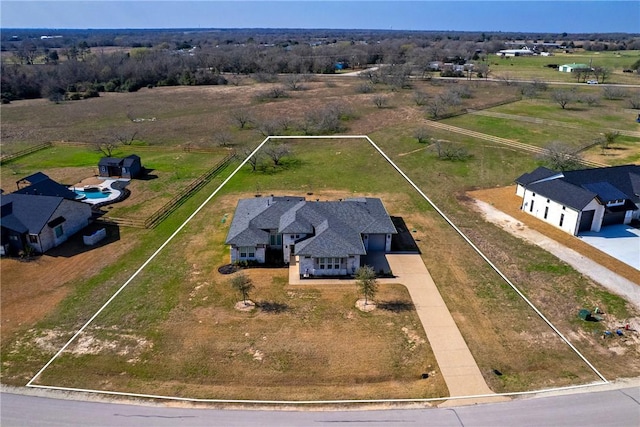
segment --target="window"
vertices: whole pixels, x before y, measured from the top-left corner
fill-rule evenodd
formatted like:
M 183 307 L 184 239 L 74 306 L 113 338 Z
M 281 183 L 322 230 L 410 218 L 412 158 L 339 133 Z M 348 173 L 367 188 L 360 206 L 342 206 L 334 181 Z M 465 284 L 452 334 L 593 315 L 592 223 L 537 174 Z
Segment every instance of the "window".
M 282 244 L 282 235 L 274 232 L 271 232 L 270 235 L 270 245 L 275 246 L 281 246 Z
M 319 269 L 323 270 L 326 269 L 330 269 L 339 270 L 341 267 L 341 258 L 334 258 L 330 257 L 328 258 L 318 258 L 318 265 Z
M 59 237 L 63 236 L 64 232 L 62 224 L 59 225 L 54 228 L 55 237 L 57 238 L 61 238 Z
M 239 247 L 239 250 L 240 258 L 255 258 L 255 247 Z
M 533 210 L 534 204 L 534 200 L 531 201 L 531 202 L 529 211 L 532 212 Z
M 561 227 L 563 226 L 564 216 L 564 214 L 561 214 L 559 224 L 560 228 Z
M 549 206 L 545 207 L 544 218 L 545 219 L 547 219 L 548 215 L 549 207 L 547 207 Z
M 29 239 L 29 243 L 38 243 L 38 236 L 35 234 L 29 234 L 28 239 Z

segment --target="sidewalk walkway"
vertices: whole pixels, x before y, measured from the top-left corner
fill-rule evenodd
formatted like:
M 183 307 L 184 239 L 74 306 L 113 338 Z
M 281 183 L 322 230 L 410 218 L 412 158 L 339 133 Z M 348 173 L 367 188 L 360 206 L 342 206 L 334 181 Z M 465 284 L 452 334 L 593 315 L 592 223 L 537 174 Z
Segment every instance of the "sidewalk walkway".
M 419 254 L 386 254 L 387 260 L 396 277 L 392 279 L 379 279 L 378 283 L 401 283 L 407 288 L 435 356 L 451 397 L 486 395 L 495 394 L 487 385 L 470 351 Z M 289 281 L 290 285 L 319 284 L 346 284 L 355 283 L 355 280 L 315 279 L 310 281 L 300 279 L 298 266 L 293 259 L 289 269 Z M 453 406 L 510 400 L 498 395 L 474 398 L 456 399 L 447 401 L 439 406 Z

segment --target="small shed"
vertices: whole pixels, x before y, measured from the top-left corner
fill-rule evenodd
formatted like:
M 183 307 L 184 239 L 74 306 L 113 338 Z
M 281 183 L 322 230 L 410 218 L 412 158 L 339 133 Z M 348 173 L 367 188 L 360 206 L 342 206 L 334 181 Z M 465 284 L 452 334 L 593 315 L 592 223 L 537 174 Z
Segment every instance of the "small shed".
M 99 176 L 104 177 L 111 177 L 113 176 L 125 178 L 135 178 L 142 174 L 142 168 L 140 156 L 133 154 L 124 158 L 105 157 L 100 160 L 98 165 L 99 171 Z

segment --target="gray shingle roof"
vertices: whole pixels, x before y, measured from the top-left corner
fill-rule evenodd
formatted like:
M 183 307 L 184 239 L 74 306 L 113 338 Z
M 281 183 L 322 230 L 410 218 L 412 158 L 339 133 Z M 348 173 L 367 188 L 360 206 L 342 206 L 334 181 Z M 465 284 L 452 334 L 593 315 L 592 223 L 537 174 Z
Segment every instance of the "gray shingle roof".
M 526 188 L 535 193 L 555 201 L 576 210 L 581 210 L 591 202 L 597 195 L 597 194 L 580 187 L 575 186 L 559 179 L 537 182 L 530 185 Z
M 63 200 L 63 197 L 45 196 L 36 196 L 12 193 L 7 195 L 0 196 L 0 202 L 3 207 L 11 202 L 11 208 L 7 214 L 2 217 L 2 226 L 11 230 L 22 233 L 26 231 L 33 234 L 38 234 L 52 218 L 51 218 L 55 211 Z
M 295 254 L 318 257 L 345 257 L 351 255 L 362 255 L 366 254 L 362 241 L 361 234 L 395 234 L 396 230 L 380 199 L 370 198 L 347 199 L 343 201 L 316 202 L 294 197 L 268 197 L 270 198 L 240 199 L 225 243 L 238 246 L 248 246 L 260 243 L 268 243 L 268 233 L 264 230 L 276 230 L 280 233 L 314 235 L 304 240 L 296 242 Z M 248 243 L 252 238 L 256 238 L 253 243 Z
M 624 165 L 611 167 L 577 170 L 573 171 L 555 172 L 545 168 L 539 168 L 528 174 L 524 174 L 515 181 L 528 189 L 541 195 L 575 209 L 581 210 L 596 196 L 602 204 L 614 200 L 627 199 L 640 204 L 640 165 Z
M 62 197 L 70 200 L 74 200 L 78 198 L 78 194 L 70 190 L 65 186 L 47 177 L 47 178 L 39 180 L 26 187 L 20 189 L 14 192 L 14 194 L 49 196 Z
M 548 178 L 555 175 L 559 175 L 560 173 L 549 169 L 544 167 L 539 167 L 530 173 L 526 173 L 517 178 L 515 181 L 517 183 L 525 186 L 531 183 L 544 179 Z

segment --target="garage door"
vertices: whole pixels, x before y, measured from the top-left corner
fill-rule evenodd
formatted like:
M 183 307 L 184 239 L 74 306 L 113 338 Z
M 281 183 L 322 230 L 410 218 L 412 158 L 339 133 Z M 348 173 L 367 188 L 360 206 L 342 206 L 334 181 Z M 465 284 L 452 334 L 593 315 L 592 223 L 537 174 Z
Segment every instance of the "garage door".
M 618 224 L 623 224 L 624 222 L 625 215 L 626 211 L 614 212 L 606 211 L 604 216 L 602 225 L 604 226 Z
M 386 235 L 382 234 L 370 234 L 368 240 L 369 240 L 368 249 L 370 251 L 384 251 L 385 249 Z
M 587 211 L 583 211 L 582 214 L 579 227 L 579 231 L 588 231 L 591 229 L 591 225 L 594 217 L 595 211 L 596 210 L 589 210 Z

